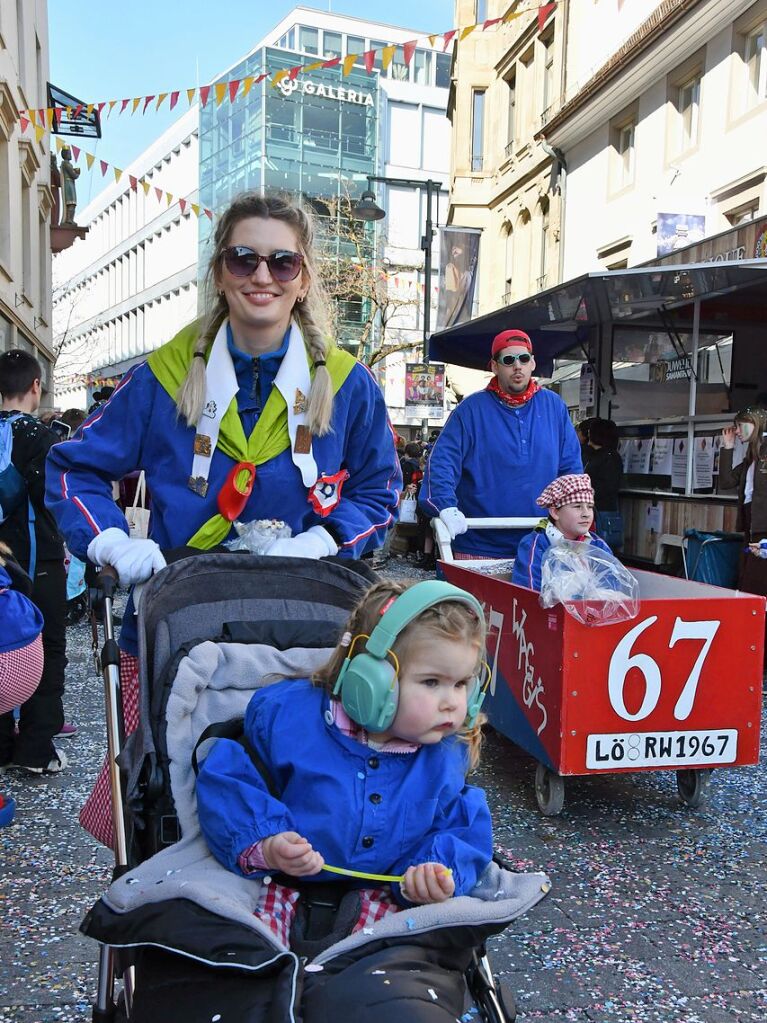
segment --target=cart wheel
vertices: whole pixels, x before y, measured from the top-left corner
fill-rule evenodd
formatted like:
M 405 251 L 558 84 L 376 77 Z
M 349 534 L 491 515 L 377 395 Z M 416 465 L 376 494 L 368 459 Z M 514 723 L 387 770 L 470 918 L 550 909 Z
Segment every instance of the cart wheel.
M 711 773 L 711 769 L 681 769 L 676 771 L 676 777 L 679 796 L 684 803 L 693 808 L 697 808 L 706 803 Z
M 564 802 L 564 780 L 560 775 L 539 763 L 536 768 L 535 783 L 535 792 L 540 811 L 547 816 L 554 816 L 559 814 L 562 810 Z

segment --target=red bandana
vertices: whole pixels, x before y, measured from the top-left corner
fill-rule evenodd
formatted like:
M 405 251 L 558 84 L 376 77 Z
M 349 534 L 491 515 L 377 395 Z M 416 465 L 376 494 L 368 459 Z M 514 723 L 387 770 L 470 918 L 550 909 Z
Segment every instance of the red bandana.
M 526 404 L 540 389 L 540 385 L 532 378 L 524 392 L 516 394 L 512 394 L 502 391 L 499 385 L 497 376 L 493 376 L 486 389 L 493 394 L 506 405 L 510 407 L 519 407 Z

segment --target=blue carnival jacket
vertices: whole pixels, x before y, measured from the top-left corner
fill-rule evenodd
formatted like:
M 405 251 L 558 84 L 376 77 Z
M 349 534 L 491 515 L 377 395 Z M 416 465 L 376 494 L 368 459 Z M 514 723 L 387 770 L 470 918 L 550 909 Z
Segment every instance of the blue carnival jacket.
M 543 557 L 553 544 L 544 528 L 537 528 L 522 538 L 519 544 L 512 572 L 511 582 L 539 592 L 541 588 L 542 566 Z M 592 532 L 589 536 L 589 541 L 595 547 L 612 555 L 610 547 L 597 534 Z
M 419 496 L 419 504 L 426 515 L 434 517 L 447 507 L 458 507 L 466 517 L 538 517 L 541 510 L 535 501 L 545 487 L 559 475 L 583 472 L 579 443 L 565 404 L 554 392 L 542 389 L 520 408 L 510 408 L 487 390 L 466 397 L 453 411 L 431 452 Z M 496 557 L 512 557 L 524 532 L 520 530 L 470 530 L 454 539 L 453 551 Z
M 145 362 L 130 370 L 106 404 L 97 409 L 72 440 L 53 446 L 48 458 L 46 499 L 73 554 L 84 559 L 92 537 L 110 526 L 127 531 L 125 517 L 112 498 L 111 481 L 143 467 L 152 497 L 151 537 L 164 549 L 183 546 L 217 510 L 216 497 L 234 462 L 217 448 L 213 453 L 207 497 L 194 494 L 186 484 L 191 472 L 195 429 L 177 418 L 175 404 Z M 365 366 L 357 363 L 335 396 L 331 432 L 312 441 L 319 474 L 331 475 L 345 468 L 349 473 L 338 505 L 323 519 L 310 506 L 307 490 L 287 448 L 272 460 L 258 466 L 254 487 L 240 520 L 271 518 L 287 521 L 294 535 L 320 523 L 327 528 L 339 544 L 339 555 L 352 558 L 380 545 L 396 513 L 401 485 L 401 473 L 386 408 L 378 385 Z M 136 626 L 131 605 L 125 616 L 119 645 L 129 653 L 136 653 Z
M 5 653 L 21 649 L 34 641 L 43 629 L 43 616 L 35 604 L 22 593 L 12 588 L 13 584 L 11 578 L 3 566 L 0 566 L 0 653 Z
M 292 829 L 308 839 L 330 865 L 377 873 L 401 875 L 411 865 L 429 861 L 440 862 L 452 869 L 457 895 L 468 894 L 492 858 L 491 819 L 483 790 L 465 783 L 466 747 L 453 737 L 410 753 L 381 753 L 342 734 L 332 722 L 329 696 L 306 680 L 289 680 L 260 689 L 251 700 L 245 718 L 245 735 L 269 770 L 281 799 L 272 797 L 243 747 L 232 740 L 218 739 L 203 764 L 196 784 L 200 826 L 213 855 L 230 870 L 241 875 L 237 857 L 250 845 L 273 834 Z M 313 880 L 337 879 L 328 873 L 319 873 Z

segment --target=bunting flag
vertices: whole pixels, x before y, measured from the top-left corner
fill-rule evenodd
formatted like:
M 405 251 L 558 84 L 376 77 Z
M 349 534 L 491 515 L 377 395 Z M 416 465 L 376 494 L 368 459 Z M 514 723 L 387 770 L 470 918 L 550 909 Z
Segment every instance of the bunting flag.
M 341 65 L 343 77 L 347 77 L 355 66 L 363 66 L 368 75 L 373 73 L 377 57 L 384 72 L 389 68 L 398 47 L 392 43 L 377 50 L 373 49 L 360 54 L 349 54 L 344 57 L 338 56 L 272 72 L 268 70 L 256 77 L 252 76 L 186 89 L 189 106 L 198 98 L 202 108 L 207 104 L 213 89 L 217 107 L 226 99 L 233 104 L 239 96 L 246 97 L 253 86 L 271 77 L 271 86 L 277 86 L 285 77 L 292 81 L 300 74 Z M 66 109 L 69 119 L 76 119 L 84 109 L 90 116 L 95 108 L 100 116 L 106 106 L 109 117 L 118 103 L 120 116 L 131 105 L 131 115 L 135 114 L 140 105 L 143 116 L 153 103 L 155 112 L 159 110 L 166 98 L 170 97 L 169 109 L 173 110 L 177 105 L 182 89 L 131 98 L 114 99 L 68 107 L 57 107 L 21 110 L 19 114 L 19 125 L 23 133 L 31 122 L 38 142 L 45 132 L 53 128 L 55 114 Z M 454 43 L 459 43 L 476 31 L 488 31 L 499 25 L 507 24 L 519 17 L 536 12 L 539 33 L 558 4 L 551 0 L 542 0 L 527 7 L 508 12 L 504 16 L 407 41 L 401 44 L 405 66 L 409 66 L 419 42 L 427 40 L 433 49 L 441 39 L 443 53 Z

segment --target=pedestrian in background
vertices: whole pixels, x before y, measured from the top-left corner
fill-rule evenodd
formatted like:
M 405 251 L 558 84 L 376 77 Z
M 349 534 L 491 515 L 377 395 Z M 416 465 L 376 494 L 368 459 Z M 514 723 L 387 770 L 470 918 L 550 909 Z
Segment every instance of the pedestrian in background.
M 58 440 L 57 436 L 36 417 L 42 394 L 42 367 L 32 355 L 17 348 L 0 356 L 0 393 L 2 397 L 0 421 L 10 419 L 13 433 L 12 461 L 25 483 L 28 498 L 0 524 L 0 537 L 33 581 L 32 599 L 45 620 L 42 636 L 45 659 L 42 678 L 36 692 L 21 708 L 17 735 L 13 714 L 8 712 L 0 716 L 0 766 L 13 765 L 33 774 L 56 774 L 67 766 L 67 756 L 54 745 L 54 738 L 71 736 L 77 730 L 70 724 L 64 733 L 63 693 L 65 684 L 67 600 L 63 542 L 53 515 L 45 508 L 46 456 Z
M 722 430 L 722 443 L 719 466 L 719 487 L 726 489 L 737 488 L 738 500 L 737 528 L 745 533 L 745 545 L 756 544 L 767 537 L 767 441 L 764 434 L 767 421 L 767 410 L 759 407 L 750 407 L 737 412 L 733 425 Z M 767 559 L 760 558 L 753 551 L 746 549 L 741 555 L 738 579 L 738 588 L 747 592 L 767 596 Z M 746 452 L 742 462 L 734 468 L 732 464 L 736 437 L 746 445 Z
M 595 495 L 595 531 L 615 553 L 622 548 L 624 540 L 624 528 L 622 516 L 619 509 L 619 493 L 623 480 L 623 465 L 618 449 L 619 434 L 616 424 L 610 419 L 595 418 L 588 421 L 588 441 L 583 451 L 584 471 L 590 477 Z
M 143 582 L 166 564 L 161 550 L 186 546 L 209 550 L 235 534 L 233 520 L 275 519 L 285 521 L 294 535 L 273 541 L 268 555 L 316 558 L 335 555 L 354 559 L 380 545 L 396 514 L 402 478 L 382 392 L 367 369 L 333 343 L 325 330 L 325 301 L 316 270 L 312 219 L 301 207 L 285 199 L 246 192 L 218 218 L 208 271 L 205 315 L 128 372 L 108 402 L 84 424 L 77 439 L 54 447 L 49 458 L 53 473 L 47 496 L 74 555 L 114 566 L 124 586 Z M 110 482 L 142 468 L 152 495 L 151 539 L 130 538 L 125 517 L 113 501 Z M 133 600 L 127 606 L 121 633 L 121 677 L 126 733 L 137 726 L 137 637 Z M 104 769 L 80 818 L 85 827 L 107 846 L 113 841 L 108 774 Z M 234 484 L 244 470 L 251 474 L 252 489 L 243 495 Z

